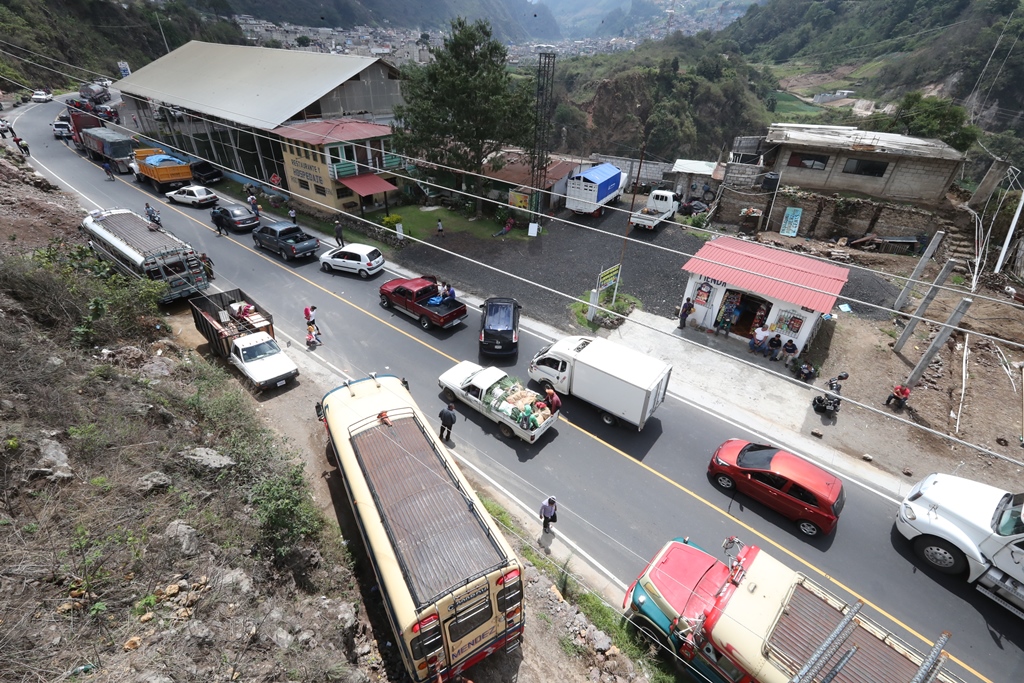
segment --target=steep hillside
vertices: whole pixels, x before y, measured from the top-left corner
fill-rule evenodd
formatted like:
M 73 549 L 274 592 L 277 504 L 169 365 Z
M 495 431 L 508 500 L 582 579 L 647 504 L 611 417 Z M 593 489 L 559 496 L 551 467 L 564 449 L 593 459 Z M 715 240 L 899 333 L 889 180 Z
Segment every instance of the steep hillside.
M 717 36 L 726 45 L 731 45 L 751 59 L 778 64 L 800 62 L 826 72 L 838 64 L 861 64 L 880 57 L 885 64 L 874 75 L 861 79 L 857 87 L 862 93 L 893 99 L 914 89 L 948 97 L 970 109 L 989 130 L 1022 129 L 1018 113 L 1024 105 L 1024 91 L 1018 86 L 1024 76 L 1024 58 L 1015 40 L 1024 29 L 1024 18 L 1010 17 L 1019 5 L 1019 0 L 935 0 L 926 3 L 915 0 L 770 0 L 764 4 L 750 7 L 744 16 Z
M 447 29 L 450 19 L 460 16 L 473 20 L 481 18 L 489 20 L 500 39 L 515 42 L 530 40 L 556 40 L 560 38 L 558 23 L 546 5 L 532 3 L 527 0 L 424 0 L 420 2 L 401 0 L 295 0 L 284 4 L 276 0 L 229 0 L 235 11 L 273 21 L 320 27 L 348 27 L 361 24 L 376 26 L 388 25 L 428 30 Z
M 555 148 L 572 153 L 596 152 L 636 157 L 645 140 L 647 157 L 658 159 L 693 158 L 716 159 L 734 137 L 762 130 L 769 119 L 763 102 L 778 85 L 768 72 L 752 67 L 739 53 L 723 54 L 719 45 L 706 36 L 685 37 L 678 34 L 664 41 L 644 43 L 632 52 L 571 59 L 557 64 L 556 81 Z
M 4 52 L 0 54 L 0 74 L 4 79 L 2 89 L 11 91 L 19 84 L 29 88 L 40 86 L 54 88 L 73 86 L 80 80 L 89 80 L 101 74 L 111 78 L 118 74 L 117 61 L 127 61 L 131 68 L 136 69 L 165 54 L 165 45 L 154 4 L 125 4 L 87 0 L 15 0 L 0 4 L 0 36 Z M 172 50 L 192 39 L 233 44 L 244 44 L 244 38 L 235 24 L 202 16 L 193 6 L 180 2 L 169 2 L 160 8 L 160 20 L 167 45 Z

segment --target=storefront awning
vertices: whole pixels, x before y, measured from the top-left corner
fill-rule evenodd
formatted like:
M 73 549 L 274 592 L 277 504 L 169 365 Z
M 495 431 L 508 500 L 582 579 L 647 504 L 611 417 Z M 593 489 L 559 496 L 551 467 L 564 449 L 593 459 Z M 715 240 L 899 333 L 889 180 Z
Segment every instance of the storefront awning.
M 360 196 L 363 197 L 390 191 L 399 190 L 396 186 L 372 173 L 350 177 L 340 178 L 337 180 Z
M 775 249 L 751 242 L 728 237 L 718 237 L 704 245 L 682 268 L 687 272 L 723 282 L 732 287 L 802 306 L 817 312 L 830 312 L 838 296 L 848 279 L 849 269 L 787 251 Z

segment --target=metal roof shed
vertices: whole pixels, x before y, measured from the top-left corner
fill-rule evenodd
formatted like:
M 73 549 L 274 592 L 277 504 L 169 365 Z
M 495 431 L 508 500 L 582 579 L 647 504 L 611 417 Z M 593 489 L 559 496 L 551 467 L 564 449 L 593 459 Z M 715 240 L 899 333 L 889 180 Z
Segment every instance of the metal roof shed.
M 681 268 L 689 273 L 724 282 L 734 287 L 821 312 L 830 312 L 849 276 L 849 269 L 790 252 L 774 249 L 753 242 L 722 236 L 707 243 Z

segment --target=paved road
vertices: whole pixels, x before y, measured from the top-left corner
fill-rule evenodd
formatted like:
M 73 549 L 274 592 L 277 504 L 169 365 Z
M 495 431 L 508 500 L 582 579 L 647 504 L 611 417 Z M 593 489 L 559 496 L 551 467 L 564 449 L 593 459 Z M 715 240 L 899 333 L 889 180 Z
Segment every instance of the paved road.
M 642 433 L 606 427 L 588 405 L 567 397 L 563 421 L 535 447 L 499 437 L 495 424 L 464 408 L 454 431 L 456 453 L 533 509 L 545 494 L 558 494 L 560 505 L 559 539 L 570 539 L 624 587 L 668 537 L 687 534 L 706 547 L 716 548 L 724 537 L 735 534 L 752 543 L 777 546 L 770 551 L 795 568 L 805 570 L 846 598 L 847 587 L 900 621 L 891 627 L 921 650 L 926 646 L 902 625 L 929 639 L 945 628 L 955 633 L 948 650 L 987 681 L 1015 681 L 1024 667 L 1024 630 L 1016 619 L 956 581 L 924 574 L 892 529 L 894 502 L 848 481 L 848 503 L 835 536 L 807 542 L 782 518 L 741 497 L 734 500 L 711 485 L 705 474 L 708 456 L 719 443 L 730 437 L 781 441 L 785 434 L 753 434 L 727 417 L 710 414 L 680 394 L 662 406 Z M 214 258 L 221 288 L 240 287 L 251 292 L 274 312 L 279 331 L 295 340 L 302 339 L 301 310 L 310 303 L 317 303 L 325 344 L 315 355 L 340 373 L 361 377 L 370 371 L 388 371 L 407 377 L 425 414 L 433 416 L 442 404 L 435 378 L 459 359 L 477 359 L 474 317 L 465 329 L 423 332 L 414 321 L 379 308 L 375 289 L 388 275 L 364 282 L 355 277 L 321 273 L 313 261 L 286 263 L 254 248 L 247 234 L 219 239 L 209 222 L 209 211 L 164 205 L 164 226 Z M 100 169 L 50 137 L 45 125 L 57 111 L 56 103 L 28 111 L 17 128 L 30 141 L 39 169 L 86 197 L 85 205 L 140 207 L 157 197 L 124 175 L 118 183 L 106 182 Z M 503 365 L 510 373 L 525 378 L 528 360 L 552 334 L 541 325 L 524 331 L 520 357 Z M 486 295 L 498 291 L 493 277 L 483 275 L 479 285 L 465 279 L 462 286 Z M 554 240 L 517 246 L 537 260 Z M 526 292 L 520 294 L 528 310 L 550 306 Z M 526 273 L 527 278 L 551 278 L 559 271 L 557 258 L 543 274 Z M 527 263 L 519 259 L 511 267 L 522 273 Z M 601 248 L 619 252 L 621 241 Z M 509 258 L 495 249 L 494 262 Z M 564 288 L 574 292 L 581 283 L 571 282 Z

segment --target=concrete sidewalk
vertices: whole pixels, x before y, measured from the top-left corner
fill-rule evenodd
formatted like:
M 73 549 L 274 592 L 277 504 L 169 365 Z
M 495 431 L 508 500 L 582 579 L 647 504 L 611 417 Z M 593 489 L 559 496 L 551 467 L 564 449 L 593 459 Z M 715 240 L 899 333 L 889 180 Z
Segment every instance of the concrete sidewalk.
M 816 378 L 814 385 L 796 380 L 781 362 L 771 362 L 759 354 L 751 354 L 745 341 L 710 334 L 691 325 L 684 330 L 678 328 L 678 320 L 634 310 L 623 325 L 615 330 L 599 332 L 602 336 L 672 364 L 673 368 L 670 390 L 677 398 L 726 419 L 747 430 L 763 435 L 764 440 L 809 457 L 844 474 L 855 477 L 877 490 L 902 499 L 917 480 L 907 480 L 887 473 L 858 457 L 852 457 L 828 445 L 829 430 L 866 428 L 862 425 L 841 422 L 852 411 L 841 412 L 838 425 L 832 425 L 813 412 L 810 404 L 813 396 L 819 394 L 826 378 Z M 823 432 L 822 439 L 811 435 L 812 428 Z

